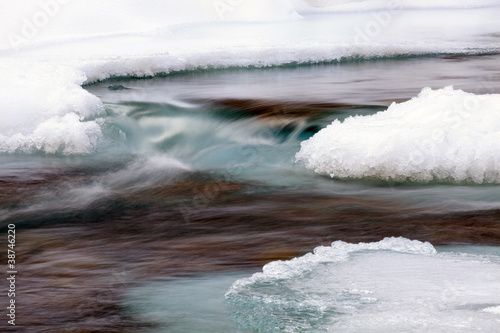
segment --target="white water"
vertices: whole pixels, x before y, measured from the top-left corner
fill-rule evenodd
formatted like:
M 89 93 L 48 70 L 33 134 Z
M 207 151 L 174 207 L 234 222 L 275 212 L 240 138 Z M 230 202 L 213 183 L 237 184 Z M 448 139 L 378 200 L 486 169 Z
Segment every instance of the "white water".
M 4 3 L 0 15 L 0 68 L 1 152 L 29 153 L 34 152 L 77 154 L 95 152 L 103 136 L 101 132 L 103 110 L 100 101 L 80 88 L 81 84 L 116 76 L 148 76 L 162 73 L 211 67 L 215 68 L 278 65 L 289 63 L 305 63 L 338 60 L 348 57 L 386 57 L 441 53 L 472 54 L 498 51 L 500 1 L 469 1 L 458 6 L 444 0 L 423 3 L 417 7 L 408 1 L 392 3 L 378 1 L 326 2 L 317 10 L 317 3 L 281 0 L 265 1 L 235 1 L 231 2 L 202 0 L 158 2 L 144 0 L 139 7 L 134 1 L 91 1 L 34 0 Z M 322 16 L 311 13 L 321 10 Z
M 386 58 L 441 54 L 470 55 L 500 52 L 500 0 L 481 0 L 456 3 L 450 0 L 389 2 L 383 1 L 278 0 L 224 1 L 201 0 L 151 1 L 32 0 L 0 2 L 0 154 L 67 155 L 93 154 L 109 144 L 106 134 L 112 121 L 131 124 L 148 133 L 135 142 L 133 153 L 155 154 L 155 147 L 184 130 L 200 129 L 208 123 L 210 127 L 185 138 L 207 145 L 194 158 L 191 150 L 170 151 L 176 158 L 161 156 L 139 157 L 120 169 L 103 173 L 83 185 L 69 183 L 57 193 L 41 193 L 44 198 L 19 209 L 36 213 L 78 210 L 91 207 L 95 200 L 125 191 L 129 193 L 171 181 L 171 177 L 196 167 L 226 168 L 235 161 L 268 178 L 301 178 L 302 172 L 294 173 L 292 160 L 282 161 L 289 151 L 276 144 L 263 157 L 280 161 L 275 174 L 259 164 L 263 154 L 251 146 L 250 154 L 241 154 L 243 144 L 263 144 L 256 121 L 239 121 L 241 131 L 208 119 L 138 117 L 137 125 L 126 114 L 106 109 L 97 94 L 89 94 L 81 85 L 117 76 L 141 77 L 184 70 L 236 67 L 262 67 L 289 64 L 338 61 L 342 64 L 357 58 Z M 481 329 L 493 333 L 499 326 L 499 254 L 468 254 L 464 247 L 450 253 L 436 253 L 431 245 L 397 238 L 368 245 L 340 243 L 295 260 L 269 264 L 262 273 L 236 283 L 227 295 L 236 323 L 263 332 L 310 331 L 358 332 L 369 328 L 376 332 L 398 331 L 468 332 Z M 498 182 L 497 120 L 498 96 L 481 96 L 449 89 L 444 91 L 425 90 L 417 99 L 393 106 L 389 112 L 335 123 L 333 128 L 346 134 L 341 138 L 325 129 L 326 140 L 308 140 L 298 157 L 320 172 L 347 178 L 364 178 L 469 181 L 478 183 Z M 368 196 L 380 198 L 412 197 L 409 207 L 436 206 L 436 212 L 498 207 L 497 187 L 436 187 L 381 189 L 342 183 L 334 194 L 368 192 Z M 376 77 L 357 84 L 348 99 L 359 101 L 356 95 L 365 95 L 368 102 L 383 100 L 372 96 L 379 82 Z M 37 161 L 20 156 L 21 162 L 1 171 L 9 177 Z M 191 310 L 192 297 L 180 317 L 188 318 L 185 328 L 199 327 Z M 341 141 L 340 153 L 350 152 L 336 160 L 330 138 Z M 297 82 L 298 95 L 291 96 L 304 100 L 310 85 Z M 402 83 L 405 88 L 393 95 L 405 99 L 414 86 Z M 128 101 L 153 102 L 146 91 Z M 466 116 L 466 100 L 476 101 L 473 116 Z M 197 87 L 195 96 L 213 98 L 210 88 L 204 94 L 202 85 Z M 320 84 L 341 86 L 344 82 L 324 77 Z M 448 80 L 455 81 L 464 77 L 447 71 Z M 323 94 L 321 101 L 336 101 L 338 96 Z M 166 102 L 188 108 L 188 103 L 174 99 Z M 204 312 L 216 302 L 207 301 L 201 308 Z M 403 68 L 397 75 L 415 78 Z M 234 97 L 234 88 L 219 96 Z M 218 133 L 205 142 L 204 133 Z M 493 58 L 492 71 L 495 79 L 498 74 Z M 236 91 L 244 97 L 249 92 L 241 88 Z M 201 296 L 211 286 L 201 285 Z M 339 100 L 347 95 L 338 87 Z M 421 127 L 412 135 L 412 123 Z M 383 81 L 383 71 L 373 71 Z M 16 217 L 3 211 L 2 218 Z M 155 101 L 164 104 L 165 94 Z M 116 137 L 130 134 L 117 131 Z M 236 148 L 227 151 L 228 142 Z M 291 94 L 284 88 L 282 96 Z M 418 89 L 431 85 L 424 82 Z
M 226 299 L 233 309 L 233 317 L 243 328 L 251 328 L 261 332 L 394 332 L 398 331 L 415 332 L 496 332 L 500 326 L 498 311 L 500 304 L 500 257 L 497 248 L 460 247 L 450 252 L 437 252 L 431 244 L 400 238 L 387 238 L 379 242 L 352 244 L 336 241 L 329 247 L 321 246 L 305 256 L 286 261 L 272 262 L 263 267 L 263 273 L 257 273 L 250 277 L 236 281 L 226 294 Z

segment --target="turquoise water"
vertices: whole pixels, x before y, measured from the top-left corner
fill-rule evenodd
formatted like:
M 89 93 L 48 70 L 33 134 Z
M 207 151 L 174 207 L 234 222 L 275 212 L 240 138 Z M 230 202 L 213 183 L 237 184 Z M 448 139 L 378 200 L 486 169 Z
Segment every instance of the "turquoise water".
M 59 332 L 274 332 L 496 332 L 500 326 L 499 227 L 500 209 L 500 0 L 433 1 L 327 0 L 146 0 L 140 1 L 58 0 L 1 3 L 0 61 L 0 234 L 12 223 L 16 228 L 16 263 L 19 267 L 17 331 L 36 333 Z M 13 331 L 6 321 L 0 321 L 0 332 Z
M 193 169 L 213 172 L 222 177 L 277 186 L 283 186 L 301 191 L 307 189 L 382 198 L 403 199 L 409 207 L 450 210 L 485 209 L 497 207 L 500 199 L 496 186 L 447 183 L 442 181 L 432 182 L 432 186 L 371 179 L 329 181 L 305 169 L 301 163 L 296 163 L 295 156 L 300 149 L 300 144 L 334 121 L 357 115 L 366 116 L 385 110 L 392 102 L 404 101 L 415 97 L 423 87 L 441 88 L 453 84 L 455 88 L 478 94 L 488 94 L 500 91 L 500 87 L 496 78 L 500 58 L 496 55 L 466 57 L 420 57 L 401 59 L 386 59 L 303 66 L 290 66 L 266 69 L 241 69 L 194 72 L 144 80 L 120 79 L 86 87 L 89 91 L 98 96 L 106 103 L 109 115 L 107 121 L 111 134 L 124 139 L 118 141 L 125 154 L 165 154 L 184 163 Z
M 157 326 L 147 332 L 354 332 L 364 331 L 377 332 L 398 331 L 467 332 L 484 330 L 493 332 L 500 321 L 498 314 L 487 309 L 500 308 L 498 270 L 500 262 L 500 251 L 498 247 L 484 246 L 439 246 L 437 255 L 418 254 L 418 250 L 411 254 L 396 251 L 363 250 L 344 259 L 332 257 L 315 266 L 313 261 L 301 263 L 293 274 L 284 272 L 274 277 L 258 277 L 226 294 L 234 281 L 250 277 L 253 272 L 212 274 L 153 282 L 135 287 L 126 294 L 124 301 L 128 311 Z
M 434 244 L 497 244 L 496 224 L 500 199 L 498 185 L 440 181 L 423 182 L 333 178 L 308 170 L 294 159 L 302 143 L 335 120 L 343 121 L 352 115 L 369 116 L 386 109 L 393 102 L 403 102 L 416 96 L 424 85 L 438 88 L 451 84 L 477 94 L 499 93 L 498 74 L 499 55 L 465 57 L 419 57 L 354 61 L 261 69 L 208 70 L 147 79 L 117 78 L 84 87 L 102 100 L 107 111 L 102 124 L 103 136 L 95 153 L 85 155 L 1 154 L 0 183 L 5 194 L 0 209 L 2 224 L 12 223 L 36 235 L 30 238 L 71 257 L 75 250 L 87 263 L 128 267 L 142 274 L 140 278 L 130 280 L 117 296 L 116 307 L 136 321 L 153 325 L 136 331 L 167 332 L 357 332 L 365 330 L 367 322 L 376 322 L 372 332 L 402 331 L 467 332 L 476 326 L 488 332 L 498 324 L 498 280 L 487 280 L 498 271 L 498 247 L 470 246 L 438 247 L 438 257 L 429 260 L 399 252 L 356 254 L 345 263 L 324 262 L 324 270 L 315 267 L 297 278 L 260 281 L 224 298 L 233 283 L 247 277 L 268 262 L 300 256 L 316 247 L 340 239 L 354 242 L 377 241 L 390 235 L 430 241 Z M 35 236 L 47 228 L 52 232 L 68 230 L 82 238 L 75 244 L 73 236 L 63 241 Z M 386 289 L 386 283 L 394 284 L 396 292 Z M 39 249 L 38 244 L 30 252 L 34 257 Z M 469 254 L 487 253 L 479 259 Z M 98 251 L 88 250 L 96 243 Z M 223 273 L 205 273 L 215 269 Z
M 37 170 L 60 173 L 77 173 L 85 178 L 84 182 L 68 180 L 67 186 L 58 186 L 57 191 L 43 189 L 34 202 L 27 199 L 21 207 L 5 211 L 4 217 L 21 222 L 32 218 L 50 220 L 53 214 L 72 214 L 72 210 L 86 211 L 117 195 L 128 194 L 147 189 L 153 185 L 171 182 L 193 172 L 210 173 L 216 188 L 223 181 L 248 183 L 250 192 L 257 190 L 275 191 L 281 189 L 296 191 L 297 196 L 323 195 L 330 196 L 346 196 L 372 200 L 384 200 L 411 209 L 423 210 L 431 213 L 465 211 L 497 208 L 500 198 L 496 185 L 459 183 L 436 181 L 430 183 L 385 181 L 378 179 L 344 180 L 318 175 L 294 160 L 303 142 L 333 121 L 356 115 L 365 116 L 385 110 L 390 103 L 413 98 L 423 86 L 443 87 L 454 82 L 455 87 L 479 94 L 499 92 L 498 80 L 492 79 L 497 73 L 498 55 L 472 56 L 370 60 L 307 66 L 293 66 L 254 70 L 244 69 L 192 72 L 149 79 L 116 79 L 85 87 L 104 102 L 107 114 L 102 125 L 104 136 L 96 153 L 88 155 L 1 155 L 3 173 L 29 181 L 34 173 L 43 178 Z M 460 73 L 458 79 L 451 73 Z
M 257 71 L 245 70 L 212 71 L 146 80 L 118 80 L 87 87 L 106 102 L 111 116 L 108 122 L 126 133 L 128 150 L 150 154 L 165 152 L 195 169 L 213 172 L 223 179 L 238 179 L 258 186 L 264 184 L 273 189 L 293 190 L 295 196 L 309 196 L 313 193 L 373 199 L 404 205 L 406 209 L 423 209 L 431 214 L 449 212 L 496 208 L 500 199 L 497 185 L 388 183 L 367 180 L 343 181 L 315 175 L 294 162 L 294 155 L 300 148 L 300 143 L 334 120 L 357 114 L 370 115 L 382 110 L 392 101 L 410 99 L 426 81 L 428 86 L 439 87 L 454 81 L 456 87 L 478 92 L 498 92 L 496 80 L 485 86 L 478 86 L 478 77 L 488 77 L 499 56 L 465 58 L 426 58 L 368 61 L 339 64 L 276 68 Z M 497 280 L 492 277 L 500 260 L 498 247 L 474 246 L 438 246 L 438 259 L 418 258 L 397 253 L 357 255 L 336 269 L 336 264 L 325 263 L 324 271 L 314 268 L 299 279 L 263 280 L 231 295 L 227 303 L 223 299 L 231 284 L 246 274 L 232 273 L 198 276 L 148 284 L 131 290 L 124 299 L 129 311 L 159 325 L 153 332 L 343 332 L 364 331 L 382 332 L 399 330 L 444 332 L 449 331 L 469 331 L 474 327 L 490 330 L 497 326 L 498 316 L 485 310 L 499 305 Z M 324 102 L 320 111 L 307 116 L 291 117 L 285 112 L 298 103 L 304 103 L 311 109 Z M 260 118 L 251 114 L 262 105 L 277 107 L 280 111 L 273 119 Z M 382 288 L 385 283 L 393 283 L 398 292 L 394 295 Z M 460 80 L 452 79 L 445 73 L 460 69 Z M 414 80 L 407 80 L 404 68 L 412 68 L 415 74 Z M 466 273 L 475 268 L 487 276 Z M 301 87 L 305 84 L 309 88 L 305 94 Z M 248 101 L 238 105 L 235 101 Z
M 153 333 L 163 333 L 170 332 L 174 333 L 189 332 L 234 332 L 249 333 L 257 331 L 248 329 L 240 329 L 236 323 L 231 320 L 230 308 L 225 304 L 224 295 L 227 290 L 235 280 L 247 276 L 253 272 L 237 273 L 208 274 L 166 281 L 158 281 L 134 288 L 126 294 L 124 301 L 129 312 L 139 316 L 145 320 L 159 326 L 147 331 Z

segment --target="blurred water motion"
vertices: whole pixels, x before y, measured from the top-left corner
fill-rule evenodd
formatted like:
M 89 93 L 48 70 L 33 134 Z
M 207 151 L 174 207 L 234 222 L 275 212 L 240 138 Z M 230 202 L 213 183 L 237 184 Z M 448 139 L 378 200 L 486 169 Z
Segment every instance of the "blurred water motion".
M 146 331 L 156 325 L 128 309 L 123 297 L 132 287 L 160 278 L 185 277 L 208 272 L 233 272 L 254 270 L 271 261 L 293 258 L 334 241 L 361 242 L 377 241 L 388 236 L 399 236 L 439 244 L 500 244 L 498 186 L 431 182 L 427 184 L 387 182 L 372 179 L 345 181 L 319 176 L 292 162 L 302 142 L 335 119 L 344 119 L 352 114 L 368 115 L 384 109 L 392 101 L 410 99 L 426 77 L 433 76 L 435 86 L 447 84 L 449 78 L 431 72 L 436 64 L 451 71 L 460 61 L 460 86 L 477 90 L 477 78 L 490 71 L 498 56 L 373 61 L 348 64 L 339 69 L 336 65 L 273 69 L 261 71 L 220 71 L 163 78 L 107 82 L 87 88 L 106 102 L 108 113 L 105 126 L 106 141 L 98 152 L 90 156 L 44 156 L 2 155 L 0 171 L 0 219 L 3 232 L 8 223 L 16 223 L 19 267 L 19 328 L 32 332 L 103 332 Z M 327 85 L 329 79 L 336 80 L 335 71 L 349 67 L 341 78 L 352 72 L 372 77 Z M 395 74 L 408 65 L 420 68 L 421 80 L 410 81 Z M 291 81 L 298 74 L 312 89 L 302 96 Z M 395 67 L 383 84 L 374 84 L 374 78 Z M 148 87 L 135 96 L 129 93 L 147 82 Z M 262 75 L 267 78 L 269 87 L 257 85 Z M 498 94 L 497 80 L 487 88 Z M 110 91 L 110 85 L 129 87 Z M 0 260 L 6 262 L 6 252 L 1 252 Z M 1 325 L 2 332 L 15 331 Z M 360 86 L 366 93 L 357 95 Z

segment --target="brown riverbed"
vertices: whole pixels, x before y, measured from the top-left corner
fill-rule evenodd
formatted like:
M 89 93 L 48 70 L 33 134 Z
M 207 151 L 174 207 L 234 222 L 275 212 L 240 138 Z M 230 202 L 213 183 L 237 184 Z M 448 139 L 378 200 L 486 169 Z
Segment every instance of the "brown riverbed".
M 148 190 L 118 194 L 112 198 L 97 201 L 84 211 L 64 211 L 48 213 L 25 210 L 11 216 L 1 224 L 16 223 L 16 246 L 18 275 L 17 288 L 17 328 L 7 327 L 5 320 L 0 323 L 1 332 L 123 332 L 146 329 L 148 325 L 128 314 L 122 307 L 120 296 L 128 287 L 162 277 L 187 276 L 197 273 L 258 268 L 272 260 L 287 259 L 304 254 L 319 245 L 327 245 L 336 240 L 355 242 L 377 241 L 388 236 L 400 236 L 430 242 L 435 245 L 452 244 L 500 244 L 500 211 L 496 210 L 441 214 L 409 208 L 397 203 L 379 200 L 276 188 L 267 189 L 199 173 L 183 175 L 170 184 L 161 184 Z M 57 190 L 70 179 L 74 182 L 85 182 L 88 174 L 73 171 L 44 173 L 26 180 L 14 179 L 0 181 L 0 191 L 3 195 L 2 209 L 22 208 L 27 202 L 36 201 L 40 190 Z M 0 256 L 3 264 L 7 259 L 4 250 Z

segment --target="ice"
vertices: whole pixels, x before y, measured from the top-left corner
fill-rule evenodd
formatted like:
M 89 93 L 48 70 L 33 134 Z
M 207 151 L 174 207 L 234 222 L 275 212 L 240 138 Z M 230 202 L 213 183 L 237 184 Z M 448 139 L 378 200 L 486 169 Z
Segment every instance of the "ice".
M 498 256 L 494 253 L 488 253 L 487 248 L 481 253 L 471 253 L 466 246 L 439 253 L 431 244 L 391 237 L 378 242 L 353 244 L 337 241 L 329 247 L 321 246 L 305 256 L 286 261 L 272 262 L 263 267 L 263 272 L 236 281 L 226 294 L 226 300 L 233 311 L 233 318 L 244 328 L 254 329 L 259 332 L 358 332 L 362 331 L 379 332 L 409 331 L 414 332 L 451 332 L 495 331 L 498 326 L 498 305 L 500 301 L 500 274 Z
M 103 116 L 104 108 L 100 100 L 86 91 L 81 86 L 86 78 L 83 72 L 70 67 L 43 65 L 20 64 L 16 62 L 1 62 L 0 71 L 3 75 L 0 84 L 0 103 L 1 107 L 0 138 L 0 152 L 17 153 L 29 153 L 40 151 L 47 153 L 82 154 L 94 151 L 102 135 L 99 116 Z
M 389 8 L 379 1 L 328 1 L 324 15 L 310 14 L 315 8 L 310 1 L 266 0 L 222 0 L 142 1 L 139 6 L 136 1 L 60 0 L 30 0 L 2 4 L 0 15 L 0 95 L 0 153 L 29 153 L 38 152 L 72 154 L 91 153 L 97 150 L 101 137 L 102 123 L 96 119 L 104 115 L 102 106 L 97 97 L 90 95 L 80 86 L 116 76 L 146 77 L 179 71 L 212 68 L 277 66 L 287 64 L 341 61 L 357 58 L 376 58 L 443 53 L 448 54 L 481 54 L 498 51 L 498 39 L 500 0 L 476 0 L 454 5 L 449 0 L 427 1 L 417 6 L 408 1 L 398 2 L 398 6 Z
M 357 178 L 425 182 L 434 180 L 443 181 L 483 183 L 500 183 L 500 149 L 498 145 L 500 138 L 500 95 L 477 95 L 454 89 L 450 87 L 434 90 L 426 88 L 415 98 L 400 104 L 393 103 L 387 110 L 371 116 L 357 116 L 348 118 L 341 122 L 337 120 L 303 143 L 295 158 L 303 163 L 306 167 L 319 173 L 338 178 Z

